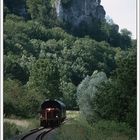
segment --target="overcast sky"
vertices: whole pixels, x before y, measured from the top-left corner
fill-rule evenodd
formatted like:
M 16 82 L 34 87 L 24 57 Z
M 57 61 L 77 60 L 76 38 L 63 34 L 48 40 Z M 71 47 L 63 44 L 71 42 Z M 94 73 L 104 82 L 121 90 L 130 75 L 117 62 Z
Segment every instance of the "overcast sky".
M 118 24 L 120 28 L 120 29 L 125 28 L 126 28 L 130 31 L 132 32 L 132 37 L 135 38 L 136 38 L 136 0 L 101 0 L 101 6 L 102 4 L 106 12 L 106 15 L 110 16 L 113 19 L 114 23 Z

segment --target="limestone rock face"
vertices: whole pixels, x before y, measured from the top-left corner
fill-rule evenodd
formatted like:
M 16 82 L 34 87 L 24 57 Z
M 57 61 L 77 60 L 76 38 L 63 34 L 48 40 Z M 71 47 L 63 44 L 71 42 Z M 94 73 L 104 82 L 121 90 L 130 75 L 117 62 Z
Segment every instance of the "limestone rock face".
M 87 25 L 91 25 L 92 23 L 92 19 L 95 18 L 102 20 L 105 18 L 105 11 L 103 7 L 103 6 L 100 5 L 100 0 L 72 0 L 66 5 L 63 4 L 61 0 L 56 0 L 55 5 L 57 16 L 60 20 L 65 21 L 71 24 L 72 26 L 77 27 L 82 23 L 86 23 Z

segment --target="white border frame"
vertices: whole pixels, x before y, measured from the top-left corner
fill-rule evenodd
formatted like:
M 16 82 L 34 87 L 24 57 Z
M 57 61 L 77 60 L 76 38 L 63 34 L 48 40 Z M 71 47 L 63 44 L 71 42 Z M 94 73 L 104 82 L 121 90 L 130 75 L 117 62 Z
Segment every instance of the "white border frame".
M 140 29 L 139 24 L 140 26 L 140 17 L 139 19 L 140 13 L 139 15 L 140 9 L 140 4 L 139 0 L 136 0 L 136 9 L 137 7 L 136 12 L 137 12 L 136 15 L 136 22 L 137 20 L 136 25 L 137 23 L 136 27 L 136 31 L 137 47 L 137 140 L 139 140 L 140 138 L 140 119 L 139 121 L 140 113 L 140 94 L 139 96 L 140 90 L 140 61 L 139 62 L 140 56 Z M 0 140 L 3 140 L 3 1 L 4 0 L 0 1 Z
M 140 24 L 139 26 L 140 22 L 140 17 L 139 19 L 140 13 L 139 15 L 140 9 L 140 4 L 139 0 L 136 0 L 136 5 L 137 3 L 136 8 L 137 8 L 136 11 L 137 12 L 136 15 L 136 22 L 137 20 L 136 25 L 137 23 L 136 28 L 136 34 L 137 38 L 136 36 L 137 40 L 137 140 L 139 140 L 140 138 L 140 119 L 139 121 L 140 117 L 140 107 L 139 109 L 140 105 L 140 97 L 139 92 L 140 94 L 139 90 L 140 92 L 140 60 L 139 62 L 140 56 L 140 47 L 139 49 L 140 45 Z
M 0 139 L 3 140 L 3 1 L 4 0 L 0 1 Z

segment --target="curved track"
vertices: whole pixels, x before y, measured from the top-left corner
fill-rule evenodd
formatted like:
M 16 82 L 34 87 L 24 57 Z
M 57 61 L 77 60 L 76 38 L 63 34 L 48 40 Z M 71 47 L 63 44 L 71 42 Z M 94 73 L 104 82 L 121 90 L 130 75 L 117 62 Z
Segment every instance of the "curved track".
M 48 130 L 46 130 L 39 135 L 37 136 L 36 140 L 43 140 L 44 136 L 48 133 L 54 129 L 52 128 Z
M 47 134 L 48 133 L 53 130 L 59 127 L 58 125 L 57 127 L 49 128 L 45 128 L 43 127 L 37 128 L 30 130 L 31 131 L 23 136 L 21 136 L 23 137 L 19 139 L 22 140 L 43 140 Z M 63 125 L 67 120 L 66 118 L 65 121 L 60 124 Z
M 37 129 L 32 130 L 32 131 L 21 138 L 21 140 L 43 140 L 43 137 L 52 130 L 55 128 L 39 128 Z

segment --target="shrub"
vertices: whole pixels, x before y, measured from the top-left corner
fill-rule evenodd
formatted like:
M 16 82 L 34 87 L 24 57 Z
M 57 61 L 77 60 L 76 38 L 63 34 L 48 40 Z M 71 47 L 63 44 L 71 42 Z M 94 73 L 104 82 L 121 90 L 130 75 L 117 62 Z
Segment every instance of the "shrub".
M 98 92 L 96 92 L 94 100 L 92 107 L 96 108 L 96 115 L 98 112 L 98 117 L 109 120 L 116 120 L 120 122 L 127 122 L 128 124 L 136 129 L 136 51 L 132 49 L 132 50 L 123 54 L 121 54 L 120 58 L 117 59 L 118 68 L 116 69 L 115 73 L 112 78 L 98 88 Z
M 10 138 L 15 136 L 16 135 L 20 134 L 21 133 L 19 128 L 14 124 L 8 123 L 9 122 L 4 122 L 4 140 L 9 140 Z
M 95 95 L 97 91 L 97 88 L 99 85 L 107 80 L 106 74 L 102 72 L 99 72 L 95 71 L 90 78 L 88 75 L 81 83 L 78 87 L 77 90 L 77 100 L 80 110 L 85 117 L 89 122 L 93 122 L 97 120 L 96 113 L 96 108 L 93 106 L 92 106 L 94 98 L 95 98 Z
M 13 115 L 23 117 L 31 117 L 36 116 L 39 110 L 40 105 L 42 101 L 44 98 L 41 94 L 39 94 L 33 90 L 28 89 L 20 83 L 19 81 L 9 79 L 4 81 L 4 112 L 6 116 L 9 116 Z
M 136 134 L 134 130 L 130 128 L 128 124 L 124 123 L 120 123 L 113 121 L 108 121 L 102 120 L 97 123 L 93 123 L 95 124 L 93 126 L 89 125 L 87 121 L 82 117 L 81 116 L 78 120 L 72 121 L 63 125 L 57 132 L 57 134 L 54 139 L 55 140 L 91 140 L 136 140 Z

